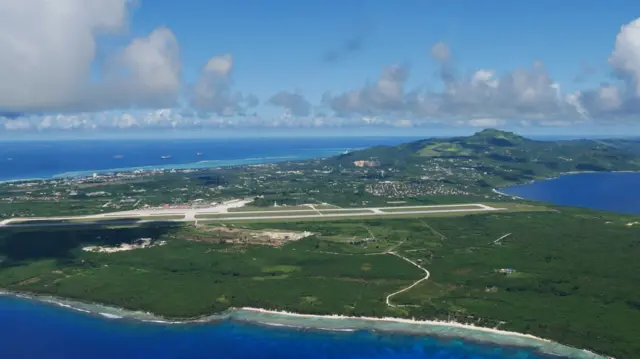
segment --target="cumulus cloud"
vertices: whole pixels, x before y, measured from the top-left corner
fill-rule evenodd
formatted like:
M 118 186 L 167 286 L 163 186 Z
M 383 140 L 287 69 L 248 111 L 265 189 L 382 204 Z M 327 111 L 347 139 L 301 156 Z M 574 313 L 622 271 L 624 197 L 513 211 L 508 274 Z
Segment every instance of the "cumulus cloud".
M 522 68 L 501 74 L 491 69 L 479 69 L 467 75 L 459 76 L 455 70 L 452 53 L 447 44 L 440 42 L 431 47 L 430 55 L 439 65 L 438 77 L 441 83 L 439 91 L 406 88 L 409 75 L 408 68 L 400 66 L 387 67 L 375 82 L 337 96 L 326 94 L 323 102 L 339 116 L 365 115 L 370 117 L 382 115 L 407 116 L 413 118 L 413 124 L 449 119 L 450 124 L 466 124 L 470 126 L 494 126 L 503 125 L 507 119 L 518 120 L 524 119 L 537 120 L 566 117 L 580 119 L 580 108 L 575 96 L 563 95 L 559 84 L 551 79 L 542 62 L 537 61 L 527 68 Z
M 7 0 L 0 2 L 0 47 L 3 51 L 0 59 L 0 106 L 4 111 L 21 112 L 89 110 L 126 106 L 151 106 L 173 103 L 179 89 L 179 72 L 178 45 L 171 31 L 163 28 L 155 30 L 147 37 L 136 39 L 117 53 L 109 56 L 107 70 L 101 77 L 101 81 L 91 81 L 92 71 L 96 58 L 97 40 L 99 36 L 123 34 L 128 25 L 130 0 L 61 0 L 57 1 L 37 0 Z
M 258 100 L 256 96 L 252 95 L 244 95 L 240 92 L 234 91 L 232 87 L 231 74 L 233 67 L 233 59 L 230 54 L 226 54 L 212 57 L 202 69 L 199 78 L 194 87 L 191 96 L 191 105 L 198 111 L 214 113 L 219 115 L 228 116 L 243 112 L 258 105 Z
M 301 93 L 282 91 L 270 97 L 267 103 L 286 109 L 280 118 L 265 118 L 248 112 L 259 104 L 256 96 L 235 90 L 233 82 L 234 60 L 230 54 L 215 56 L 204 64 L 196 81 L 186 87 L 182 80 L 179 42 L 170 29 L 162 27 L 126 42 L 121 48 L 97 58 L 98 38 L 126 35 L 132 0 L 0 0 L 0 129 L 7 131 L 230 127 L 258 126 L 279 127 L 358 126 L 366 125 L 407 127 L 428 124 L 480 127 L 496 127 L 514 124 L 525 126 L 563 126 L 580 121 L 631 120 L 640 115 L 640 18 L 621 27 L 608 62 L 615 75 L 596 88 L 568 93 L 553 79 L 541 61 L 510 71 L 479 68 L 464 72 L 457 69 L 454 51 L 443 41 L 429 47 L 428 55 L 437 66 L 437 83 L 411 89 L 409 66 L 397 65 L 385 67 L 376 79 L 342 93 L 325 93 L 321 98 L 327 114 L 316 113 L 310 103 Z M 327 62 L 339 61 L 362 49 L 362 38 L 352 38 L 326 53 L 323 60 Z M 582 63 L 575 81 L 581 81 L 594 75 L 594 69 Z M 186 110 L 172 109 L 182 94 L 190 107 Z M 115 114 L 113 108 L 126 111 Z M 426 79 L 417 79 L 416 83 L 424 83 Z
M 106 101 L 113 106 L 120 107 L 136 106 L 151 107 L 160 107 L 174 104 L 179 94 L 181 87 L 179 49 L 178 42 L 171 30 L 163 27 L 155 30 L 147 37 L 135 39 L 126 47 L 112 57 L 110 67 L 105 76 L 105 85 L 97 94 L 101 101 Z
M 622 26 L 616 38 L 614 49 L 608 60 L 617 78 L 611 83 L 603 83 L 598 88 L 579 92 L 576 96 L 586 115 L 594 119 L 602 121 L 625 120 L 635 119 L 640 114 L 640 18 Z
M 392 122 L 378 120 L 389 116 L 410 118 L 412 125 L 447 122 L 451 124 L 479 127 L 495 127 L 509 124 L 552 126 L 561 126 L 584 121 L 602 122 L 633 119 L 640 115 L 640 18 L 622 26 L 615 40 L 615 46 L 608 61 L 616 76 L 609 82 L 601 84 L 598 88 L 566 93 L 560 84 L 552 79 L 542 62 L 537 60 L 529 66 L 505 72 L 498 72 L 492 69 L 481 68 L 463 75 L 456 68 L 452 51 L 446 43 L 438 42 L 430 48 L 429 55 L 438 65 L 437 77 L 440 84 L 423 88 L 407 89 L 409 71 L 406 67 L 392 66 L 384 70 L 376 81 L 336 96 L 328 93 L 323 96 L 323 104 L 334 111 L 336 115 L 345 118 L 367 118 L 366 123 L 376 124 Z M 595 74 L 595 69 L 583 63 L 576 80 L 581 81 Z
M 609 58 L 609 63 L 624 79 L 628 81 L 635 91 L 635 96 L 640 96 L 640 18 L 639 18 L 622 27 L 616 39 L 614 51 Z
M 311 111 L 311 105 L 309 101 L 302 95 L 298 93 L 294 93 L 282 91 L 274 95 L 269 99 L 269 103 L 275 106 L 282 107 L 288 110 L 291 115 L 298 117 L 305 117 L 310 115 Z
M 478 119 L 473 119 L 466 121 L 459 121 L 457 125 L 463 125 L 473 127 L 485 128 L 494 127 L 499 127 L 504 125 L 506 121 L 502 119 L 492 118 L 476 118 Z
M 383 69 L 379 78 L 373 83 L 366 84 L 363 88 L 346 92 L 340 95 L 334 96 L 330 93 L 323 94 L 323 103 L 329 107 L 340 116 L 361 115 L 372 115 L 400 110 L 407 105 L 404 90 L 405 84 L 409 75 L 409 67 L 400 65 L 395 65 Z
M 567 116 L 577 117 L 578 113 L 573 105 L 562 96 L 559 85 L 552 80 L 541 62 L 535 62 L 531 67 L 519 69 L 498 76 L 493 70 L 481 69 L 474 72 L 469 76 L 452 78 L 444 81 L 445 90 L 441 92 L 421 92 L 414 98 L 412 110 L 418 115 L 427 116 L 441 116 L 457 118 L 481 117 L 511 119 L 538 119 Z
M 74 0 L 47 1 L 43 0 L 7 0 L 0 2 L 0 48 L 3 52 L 0 61 L 0 108 L 16 111 L 29 111 L 72 106 L 88 85 L 87 80 L 96 52 L 96 37 L 103 34 L 112 34 L 120 31 L 126 26 L 127 8 L 127 0 L 98 0 L 94 1 Z

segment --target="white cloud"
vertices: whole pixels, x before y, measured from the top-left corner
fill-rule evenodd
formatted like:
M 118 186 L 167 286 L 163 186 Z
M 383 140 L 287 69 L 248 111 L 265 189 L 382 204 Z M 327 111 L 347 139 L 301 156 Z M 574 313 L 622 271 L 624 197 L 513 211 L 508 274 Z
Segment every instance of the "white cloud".
M 491 88 L 496 88 L 498 85 L 498 81 L 495 77 L 495 72 L 491 70 L 481 70 L 474 72 L 471 78 L 471 85 L 475 87 L 483 86 L 487 86 Z
M 567 93 L 563 92 L 563 85 L 552 79 L 541 61 L 535 61 L 530 67 L 499 73 L 490 69 L 476 69 L 468 75 L 459 75 L 455 68 L 451 51 L 447 43 L 439 42 L 431 47 L 430 55 L 440 66 L 438 72 L 442 90 L 406 89 L 409 71 L 403 71 L 401 76 L 388 76 L 389 72 L 399 67 L 390 67 L 374 82 L 336 96 L 325 94 L 322 102 L 337 115 L 346 118 L 357 116 L 371 118 L 378 116 L 402 116 L 411 118 L 414 125 L 442 122 L 456 123 L 471 126 L 490 127 L 508 124 L 535 126 L 556 126 L 587 121 L 601 122 L 633 119 L 640 115 L 640 18 L 622 26 L 615 42 L 615 49 L 609 57 L 609 63 L 616 72 L 618 81 L 602 84 L 599 88 Z M 486 118 L 501 119 L 499 123 L 485 122 Z M 428 88 L 436 88 L 441 86 L 428 86 Z
M 29 121 L 22 119 L 18 119 L 14 120 L 9 120 L 3 121 L 1 122 L 4 129 L 8 131 L 21 131 L 30 130 L 31 128 L 31 124 Z
M 269 103 L 275 106 L 281 107 L 286 109 L 290 115 L 298 117 L 305 117 L 310 115 L 311 111 L 311 105 L 307 99 L 303 95 L 299 93 L 293 93 L 285 91 L 281 91 L 272 96 L 269 100 Z
M 504 125 L 505 121 L 501 119 L 493 118 L 479 118 L 475 119 L 472 119 L 468 121 L 462 122 L 466 125 L 473 127 L 480 127 L 484 128 L 491 127 L 499 127 Z
M 101 83 L 90 82 L 96 58 L 97 38 L 102 35 L 115 35 L 125 33 L 128 23 L 130 0 L 1 0 L 0 5 L 0 96 L 0 108 L 8 111 L 21 112 L 90 110 L 132 105 L 154 105 L 160 102 L 172 102 L 175 96 L 179 62 L 177 58 L 177 43 L 168 28 L 156 30 L 148 37 L 134 40 L 112 59 L 109 73 Z M 126 75 L 126 80 L 112 78 L 113 74 Z
M 413 127 L 414 125 L 414 124 L 411 120 L 407 119 L 402 119 L 397 121 L 393 124 L 397 127 Z
M 587 120 L 599 121 L 637 118 L 640 113 L 640 18 L 621 27 L 608 61 L 616 76 L 598 87 L 570 93 L 563 92 L 564 86 L 550 77 L 542 62 L 538 61 L 525 68 L 499 72 L 489 68 L 479 68 L 463 73 L 457 71 L 451 49 L 445 42 L 438 42 L 430 48 L 429 55 L 438 63 L 439 84 L 409 88 L 409 67 L 398 65 L 383 68 L 378 78 L 335 96 L 328 92 L 323 95 L 322 103 L 329 111 L 324 115 L 316 114 L 310 102 L 299 93 L 281 91 L 272 96 L 269 102 L 286 110 L 279 118 L 268 118 L 245 113 L 258 103 L 257 97 L 236 91 L 233 85 L 234 59 L 231 54 L 215 55 L 205 63 L 196 82 L 188 87 L 182 83 L 179 42 L 169 28 L 160 27 L 143 36 L 132 39 L 121 48 L 97 59 L 99 37 L 126 35 L 132 0 L 0 0 L 0 109 L 6 113 L 47 113 L 43 116 L 32 115 L 0 117 L 0 131 L 19 131 L 227 127 L 269 126 L 294 127 L 345 126 L 421 126 L 427 124 L 481 127 L 496 127 L 509 125 L 534 126 L 561 126 Z M 191 107 L 191 112 L 172 109 L 186 86 L 185 100 Z M 127 112 L 98 112 L 119 109 Z M 96 65 L 103 65 L 96 75 Z
M 381 75 L 374 83 L 366 85 L 362 88 L 350 91 L 334 97 L 330 93 L 326 93 L 323 97 L 323 103 L 329 107 L 339 115 L 348 116 L 357 114 L 364 115 L 379 114 L 402 109 L 405 105 L 405 97 L 404 88 L 409 74 L 409 70 L 406 66 L 394 65 L 383 69 Z
M 440 62 L 442 87 L 441 91 L 430 91 L 425 89 L 409 90 L 405 89 L 409 73 L 407 67 L 393 66 L 384 70 L 379 78 L 373 83 L 365 84 L 362 88 L 349 91 L 339 96 L 325 95 L 322 101 L 339 116 L 345 117 L 358 116 L 410 117 L 414 125 L 422 123 L 433 123 L 449 120 L 453 125 L 457 120 L 473 127 L 482 122 L 474 119 L 511 119 L 515 121 L 526 119 L 534 121 L 552 118 L 579 118 L 578 102 L 575 97 L 566 97 L 562 94 L 560 85 L 551 79 L 542 63 L 537 61 L 529 68 L 516 69 L 498 76 L 495 71 L 488 69 L 479 69 L 466 76 L 458 76 L 454 70 L 449 49 L 444 43 L 437 43 L 432 50 L 433 55 Z M 486 127 L 493 126 L 493 123 L 486 123 Z
M 224 55 L 216 56 L 210 59 L 208 63 L 205 66 L 205 72 L 211 72 L 216 73 L 222 76 L 225 76 L 231 72 L 233 62 L 232 57 L 229 53 Z
M 224 116 L 230 116 L 240 112 L 244 112 L 250 108 L 258 105 L 258 99 L 253 95 L 244 95 L 240 92 L 235 92 L 232 87 L 232 82 L 230 77 L 233 67 L 232 55 L 227 54 L 212 57 L 202 69 L 191 95 L 191 106 L 201 112 L 208 112 Z
M 580 105 L 588 116 L 598 121 L 606 122 L 635 120 L 640 114 L 640 18 L 622 26 L 616 38 L 614 50 L 609 57 L 609 63 L 617 75 L 617 81 L 602 84 L 599 88 L 578 92 L 577 97 Z
M 635 87 L 635 95 L 640 97 L 640 18 L 639 18 L 623 26 L 616 38 L 614 51 L 609 58 L 609 63 L 614 69 L 627 76 Z
M 181 87 L 179 49 L 177 40 L 169 28 L 158 28 L 146 37 L 134 39 L 130 44 L 114 56 L 112 63 L 115 68 L 115 73 L 107 74 L 107 79 L 111 85 L 105 97 L 111 96 L 119 98 L 115 103 L 121 106 L 138 105 L 152 107 L 172 105 L 178 96 Z M 120 76 L 123 72 L 125 76 Z

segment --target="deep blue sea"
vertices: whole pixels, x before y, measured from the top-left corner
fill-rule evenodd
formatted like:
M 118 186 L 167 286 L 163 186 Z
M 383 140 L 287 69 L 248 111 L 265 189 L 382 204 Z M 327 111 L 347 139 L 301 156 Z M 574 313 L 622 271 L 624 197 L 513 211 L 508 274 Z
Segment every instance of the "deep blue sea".
M 199 324 L 157 324 L 102 318 L 46 304 L 0 295 L 0 358 L 94 359 L 288 359 L 327 359 L 331 358 L 350 359 L 414 359 L 421 358 L 454 359 L 525 359 L 548 358 L 524 349 L 505 348 L 456 340 L 397 334 L 365 332 L 335 332 L 272 327 L 226 321 L 217 323 Z
M 378 145 L 394 145 L 417 139 L 409 137 L 335 137 L 331 138 L 280 138 L 169 140 L 91 140 L 55 141 L 16 141 L 0 142 L 0 181 L 23 179 L 48 178 L 63 175 L 86 175 L 114 170 L 145 168 L 213 167 L 229 165 L 273 162 L 323 157 L 338 154 L 346 151 Z
M 504 193 L 528 199 L 570 206 L 575 206 L 631 214 L 640 214 L 640 173 L 619 173 L 586 173 L 565 175 L 552 179 L 538 181 L 531 183 L 500 189 Z

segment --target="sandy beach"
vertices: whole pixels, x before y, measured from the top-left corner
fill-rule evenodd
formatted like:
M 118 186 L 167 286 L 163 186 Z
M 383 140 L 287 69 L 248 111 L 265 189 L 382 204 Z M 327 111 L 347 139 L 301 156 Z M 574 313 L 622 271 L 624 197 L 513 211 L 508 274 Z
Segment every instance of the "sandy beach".
M 577 359 L 596 359 L 613 358 L 596 354 L 587 350 L 572 348 L 550 340 L 522 333 L 478 326 L 451 321 L 424 320 L 389 317 L 352 317 L 340 315 L 315 315 L 247 307 L 235 309 L 229 317 L 233 320 L 243 320 L 263 324 L 339 331 L 364 330 L 431 336 L 450 339 L 462 339 L 470 341 L 508 346 L 532 348 L 544 354 Z

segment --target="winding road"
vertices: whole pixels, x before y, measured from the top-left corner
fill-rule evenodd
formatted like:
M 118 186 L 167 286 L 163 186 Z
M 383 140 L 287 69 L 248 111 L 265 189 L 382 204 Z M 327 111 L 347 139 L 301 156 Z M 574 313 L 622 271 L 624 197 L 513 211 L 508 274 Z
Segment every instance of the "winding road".
M 410 263 L 425 272 L 425 277 L 418 280 L 409 286 L 399 290 L 395 292 L 388 295 L 385 300 L 386 304 L 391 307 L 403 307 L 407 305 L 397 305 L 391 303 L 391 298 L 396 295 L 404 292 L 414 287 L 423 281 L 427 280 L 430 276 L 430 272 L 426 269 L 419 265 L 413 261 L 405 257 L 394 252 L 389 252 L 387 253 L 400 258 Z

